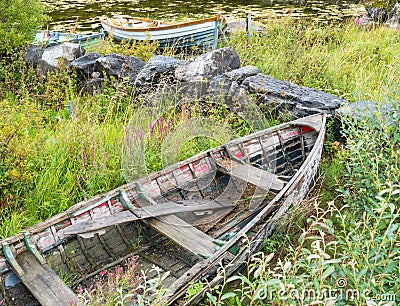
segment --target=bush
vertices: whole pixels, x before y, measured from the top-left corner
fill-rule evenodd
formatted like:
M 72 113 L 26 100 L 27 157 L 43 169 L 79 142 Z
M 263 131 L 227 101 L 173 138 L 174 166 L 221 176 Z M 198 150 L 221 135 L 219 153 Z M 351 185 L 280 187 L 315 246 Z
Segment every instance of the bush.
M 14 49 L 22 47 L 27 43 L 33 41 L 35 31 L 39 29 L 44 23 L 46 19 L 43 6 L 40 0 L 0 0 L 0 53 L 9 53 Z

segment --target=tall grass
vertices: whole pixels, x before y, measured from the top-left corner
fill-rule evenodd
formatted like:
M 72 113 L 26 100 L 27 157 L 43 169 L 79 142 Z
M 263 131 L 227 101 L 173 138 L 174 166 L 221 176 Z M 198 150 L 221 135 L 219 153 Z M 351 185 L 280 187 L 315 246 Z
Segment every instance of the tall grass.
M 246 38 L 241 34 L 228 41 L 239 53 L 242 65 L 253 65 L 258 67 L 261 72 L 279 79 L 290 81 L 296 84 L 316 88 L 341 97 L 351 102 L 362 100 L 369 100 L 384 101 L 387 95 L 393 95 L 399 101 L 399 93 L 394 90 L 395 86 L 399 83 L 400 47 L 400 34 L 383 26 L 370 31 L 365 30 L 350 23 L 324 26 L 285 19 L 278 20 L 273 19 L 264 24 L 266 34 L 253 33 L 250 47 L 246 47 Z

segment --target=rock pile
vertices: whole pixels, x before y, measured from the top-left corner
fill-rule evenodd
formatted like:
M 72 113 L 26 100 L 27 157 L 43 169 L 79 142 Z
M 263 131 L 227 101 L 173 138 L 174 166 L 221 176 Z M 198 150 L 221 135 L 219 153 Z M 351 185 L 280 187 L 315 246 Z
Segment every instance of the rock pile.
M 232 47 L 222 48 L 201 55 L 188 61 L 184 61 L 171 57 L 158 55 L 152 58 L 146 63 L 132 56 L 126 56 L 114 54 L 102 55 L 98 53 L 87 53 L 77 44 L 66 43 L 42 50 L 32 47 L 28 52 L 26 58 L 29 63 L 37 66 L 45 71 L 54 70 L 61 61 L 71 69 L 75 71 L 81 88 L 91 92 L 101 89 L 101 85 L 106 78 L 131 82 L 135 87 L 135 95 L 150 95 L 162 84 L 168 84 L 189 95 L 198 99 L 209 97 L 221 97 L 229 107 L 236 107 L 245 101 L 250 95 L 255 98 L 256 103 L 266 105 L 281 111 L 288 111 L 297 117 L 318 113 L 332 113 L 343 104 L 343 100 L 337 97 L 318 90 L 297 85 L 262 74 L 257 67 L 251 66 L 240 67 L 240 60 L 238 55 Z

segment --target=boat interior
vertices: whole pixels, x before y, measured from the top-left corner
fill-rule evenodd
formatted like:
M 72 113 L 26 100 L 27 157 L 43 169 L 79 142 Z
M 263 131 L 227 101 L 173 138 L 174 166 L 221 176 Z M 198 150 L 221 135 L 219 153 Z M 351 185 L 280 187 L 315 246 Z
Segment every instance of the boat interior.
M 170 22 L 159 21 L 155 20 L 138 18 L 125 15 L 121 16 L 117 16 L 113 18 L 107 18 L 107 23 L 111 24 L 112 25 L 129 29 L 151 28 L 155 28 L 167 26 L 175 24 L 176 23 Z
M 147 271 L 147 279 L 155 277 L 160 272 L 154 271 L 154 266 L 169 274 L 163 282 L 165 287 L 169 287 L 179 280 L 192 266 L 213 254 L 253 219 L 255 215 L 281 191 L 307 158 L 318 136 L 318 131 L 308 126 L 288 126 L 265 134 L 260 132 L 198 155 L 124 186 L 68 215 L 64 221 L 52 225 L 31 237 L 36 246 L 40 249 L 49 266 L 59 273 L 73 273 L 77 276 L 71 287 L 90 285 L 102 270 L 111 268 L 130 258 L 135 258 L 137 272 Z M 121 217 L 117 224 L 109 226 L 98 225 L 100 220 L 106 220 L 127 210 L 126 221 Z M 3 270 L 2 283 L 14 272 Z M 239 251 L 233 247 L 228 251 L 227 260 Z M 94 226 L 89 233 L 85 225 Z M 22 282 L 14 290 L 21 290 Z M 168 214 L 168 210 L 174 210 L 175 214 Z M 272 206 L 271 214 L 277 208 Z M 135 221 L 126 222 L 134 217 Z M 254 227 L 253 232 L 257 232 L 258 228 Z M 7 290 L 11 296 L 13 291 Z

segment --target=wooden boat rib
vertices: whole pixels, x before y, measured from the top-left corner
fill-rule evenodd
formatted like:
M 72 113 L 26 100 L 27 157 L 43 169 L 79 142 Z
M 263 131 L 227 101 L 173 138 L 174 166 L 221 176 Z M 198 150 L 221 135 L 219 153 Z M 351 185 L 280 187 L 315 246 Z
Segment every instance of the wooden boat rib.
M 162 284 L 169 289 L 167 295 L 170 304 L 182 297 L 191 281 L 206 280 L 215 285 L 219 280 L 214 273 L 219 262 L 223 259 L 227 264 L 227 274 L 233 273 L 247 257 L 249 248 L 254 252 L 260 248 L 264 239 L 271 235 L 282 215 L 293 205 L 298 205 L 307 193 L 315 175 L 321 155 L 325 129 L 325 115 L 313 115 L 246 136 L 192 157 L 104 194 L 74 205 L 66 211 L 28 229 L 26 236 L 16 235 L 1 241 L 0 268 L 0 300 L 5 298 L 7 305 L 37 305 L 37 300 L 43 305 L 52 305 L 50 300 L 73 300 L 76 305 L 80 303 L 67 286 L 58 279 L 55 272 L 76 273 L 79 282 L 134 255 L 138 256 L 138 269 L 148 270 L 154 265 L 170 273 Z M 186 303 L 195 305 L 205 292 L 201 292 Z M 247 235 L 249 242 L 244 241 L 243 235 Z
M 220 16 L 219 14 L 214 17 L 194 21 L 175 23 L 163 22 L 147 19 L 128 16 L 124 15 L 113 18 L 101 17 L 100 22 L 106 32 L 110 33 L 115 39 L 120 41 L 124 40 L 131 41 L 157 41 L 160 48 L 172 47 L 177 48 L 190 48 L 195 46 L 207 49 L 215 47 L 217 42 L 218 28 L 220 21 Z

